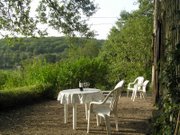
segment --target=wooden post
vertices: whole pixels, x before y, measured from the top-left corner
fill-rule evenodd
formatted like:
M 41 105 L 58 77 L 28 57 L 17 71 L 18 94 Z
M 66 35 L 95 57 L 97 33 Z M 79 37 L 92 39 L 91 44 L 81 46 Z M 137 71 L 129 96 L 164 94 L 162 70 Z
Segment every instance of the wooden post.
M 156 103 L 157 103 L 158 91 L 158 71 L 157 67 L 159 66 L 157 66 L 158 58 L 157 60 L 158 54 L 157 55 L 158 51 L 157 52 L 158 48 L 159 44 L 158 39 L 158 1 L 160 0 L 154 0 L 154 12 L 153 27 L 153 58 L 152 73 L 152 81 L 153 97 L 153 102 Z
M 174 135 L 178 135 L 179 131 L 180 131 L 179 126 L 180 115 L 180 111 L 179 111 L 176 123 L 176 127 L 175 130 Z

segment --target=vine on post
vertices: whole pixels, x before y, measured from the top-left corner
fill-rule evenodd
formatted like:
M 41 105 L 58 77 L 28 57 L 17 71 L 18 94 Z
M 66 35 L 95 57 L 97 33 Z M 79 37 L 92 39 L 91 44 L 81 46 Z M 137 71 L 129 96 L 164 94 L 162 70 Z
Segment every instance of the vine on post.
M 155 120 L 154 123 L 153 134 L 172 135 L 178 135 L 178 132 L 180 132 L 179 126 L 179 122 L 180 102 L 180 73 L 178 72 L 180 68 L 180 42 L 177 46 L 176 50 L 174 50 L 171 54 L 170 52 L 171 55 L 165 63 L 164 68 L 165 66 L 165 68 L 162 74 L 162 86 L 163 86 L 162 90 L 163 95 L 158 104 L 158 110 L 154 119 Z

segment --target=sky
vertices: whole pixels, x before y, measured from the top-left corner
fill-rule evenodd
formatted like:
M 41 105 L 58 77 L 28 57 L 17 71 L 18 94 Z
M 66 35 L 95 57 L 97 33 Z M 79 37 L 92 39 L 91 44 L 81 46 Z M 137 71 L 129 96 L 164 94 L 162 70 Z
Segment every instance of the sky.
M 121 11 L 125 10 L 131 12 L 134 10 L 138 9 L 137 0 L 94 0 L 96 4 L 98 4 L 99 9 L 98 10 L 91 18 L 89 22 L 91 29 L 96 31 L 96 34 L 99 34 L 94 38 L 101 39 L 107 39 L 107 37 L 111 29 L 115 24 L 120 16 Z
M 121 11 L 125 10 L 129 12 L 131 12 L 134 10 L 138 9 L 138 7 L 137 0 L 94 0 L 95 4 L 99 5 L 98 6 L 98 9 L 96 13 L 92 16 L 88 22 L 89 26 L 90 26 L 91 30 L 95 31 L 96 36 L 94 37 L 98 39 L 102 39 L 106 40 L 111 29 L 115 24 L 120 16 Z M 48 30 L 49 36 L 61 36 L 58 32 L 51 29 Z
M 98 36 L 95 36 L 95 38 L 100 39 L 107 39 L 109 33 L 112 27 L 116 25 L 115 24 L 120 16 L 121 11 L 125 10 L 129 12 L 130 12 L 139 8 L 138 7 L 137 0 L 94 0 L 94 3 L 98 5 L 98 9 L 96 13 L 89 19 L 88 23 L 91 29 L 92 30 L 96 32 L 94 33 Z M 60 34 L 56 31 L 49 28 L 48 30 L 49 36 L 62 36 L 62 34 Z M 38 0 L 33 0 L 33 4 L 31 7 L 34 12 L 37 6 Z M 42 25 L 40 25 L 40 27 L 45 27 Z M 32 15 L 33 17 L 33 14 Z

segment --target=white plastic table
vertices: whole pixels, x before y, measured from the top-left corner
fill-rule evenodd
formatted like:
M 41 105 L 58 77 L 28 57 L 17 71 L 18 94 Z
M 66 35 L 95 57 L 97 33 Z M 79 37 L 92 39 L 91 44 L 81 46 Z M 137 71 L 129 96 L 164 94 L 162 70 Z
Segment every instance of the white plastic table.
M 79 88 L 74 88 L 76 89 L 70 89 L 64 90 L 59 92 L 57 99 L 62 104 L 64 104 L 64 123 L 67 123 L 68 113 L 68 109 L 67 105 L 70 104 L 74 105 L 73 106 L 73 129 L 76 129 L 77 123 L 77 104 L 85 104 L 86 106 L 86 119 L 87 117 L 87 104 L 92 101 L 98 101 L 102 99 L 103 98 L 103 94 L 100 89 L 90 88 L 83 88 L 83 92 L 82 90 L 81 92 Z

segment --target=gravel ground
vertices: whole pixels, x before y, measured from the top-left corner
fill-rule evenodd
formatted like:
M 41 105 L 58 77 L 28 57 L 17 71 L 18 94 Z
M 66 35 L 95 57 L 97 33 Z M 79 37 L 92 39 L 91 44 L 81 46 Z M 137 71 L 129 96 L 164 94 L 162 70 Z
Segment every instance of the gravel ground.
M 51 101 L 48 101 L 35 104 L 26 106 L 20 108 L 14 109 L 7 111 L 0 111 L 0 135 L 87 135 L 106 135 L 106 130 L 104 122 L 98 128 L 96 125 L 96 119 L 92 115 L 90 130 L 89 134 L 86 133 L 87 126 L 87 122 L 85 119 L 84 109 L 84 105 L 78 105 L 77 124 L 77 129 L 75 130 L 72 129 L 72 105 L 69 106 L 69 114 L 68 123 L 64 125 L 63 109 L 63 105 L 59 104 L 59 102 L 55 100 Z M 152 103 L 152 99 L 149 95 L 145 100 L 137 98 L 134 102 L 129 98 L 131 97 L 122 96 L 119 101 L 118 109 L 119 115 L 119 131 L 115 131 L 115 125 L 112 118 L 111 126 L 111 130 L 113 135 L 146 135 L 150 134 L 151 128 L 150 118 L 152 117 L 152 111 L 156 108 L 154 108 Z

